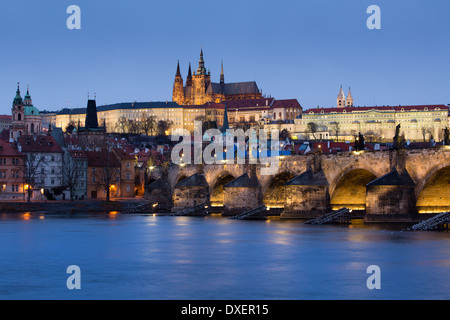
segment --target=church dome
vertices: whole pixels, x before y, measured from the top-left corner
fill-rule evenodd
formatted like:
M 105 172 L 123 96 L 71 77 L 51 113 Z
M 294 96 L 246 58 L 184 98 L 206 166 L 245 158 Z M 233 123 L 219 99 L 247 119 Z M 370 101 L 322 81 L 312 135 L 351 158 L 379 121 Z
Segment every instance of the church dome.
M 27 116 L 33 116 L 40 115 L 40 114 L 39 110 L 35 107 L 31 105 L 27 106 L 24 106 L 24 115 Z

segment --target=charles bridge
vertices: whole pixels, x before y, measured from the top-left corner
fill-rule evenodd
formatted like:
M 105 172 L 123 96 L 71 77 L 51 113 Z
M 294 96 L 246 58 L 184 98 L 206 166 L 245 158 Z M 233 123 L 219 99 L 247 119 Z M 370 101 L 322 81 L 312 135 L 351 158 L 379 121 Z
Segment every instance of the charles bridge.
M 303 155 L 292 155 L 280 157 L 278 172 L 273 175 L 261 175 L 262 164 L 251 165 L 247 164 L 225 163 L 206 165 L 174 165 L 155 167 L 147 174 L 146 198 L 159 206 L 163 210 L 170 210 L 174 212 L 206 203 L 223 215 L 235 215 L 265 204 L 269 214 L 278 214 L 283 218 L 312 218 L 340 208 L 346 207 L 360 213 L 367 222 L 404 221 L 411 221 L 420 214 L 450 211 L 450 149 L 447 145 L 434 148 L 348 152 L 333 154 L 323 154 L 318 149 Z

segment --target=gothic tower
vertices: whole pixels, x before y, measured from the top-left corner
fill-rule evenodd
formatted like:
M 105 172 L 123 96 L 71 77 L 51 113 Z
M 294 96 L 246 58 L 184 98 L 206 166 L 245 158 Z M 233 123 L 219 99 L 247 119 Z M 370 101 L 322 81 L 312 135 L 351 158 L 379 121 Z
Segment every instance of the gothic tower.
M 349 107 L 353 106 L 353 98 L 350 90 L 350 86 L 349 89 L 346 101 L 346 106 Z
M 337 108 L 344 108 L 346 104 L 346 101 L 345 96 L 343 92 L 342 85 L 341 85 L 339 93 L 337 99 Z
M 179 61 L 178 60 L 177 69 L 177 70 L 173 87 L 173 91 L 172 100 L 173 101 L 179 104 L 184 104 L 185 97 L 184 96 L 184 89 L 183 80 L 181 76 Z
M 189 62 L 189 66 L 188 73 L 186 83 L 186 87 L 188 87 L 192 86 L 192 78 L 191 65 Z
M 203 104 L 207 102 L 208 100 L 206 96 L 206 90 L 210 84 L 210 72 L 207 72 L 204 63 L 203 56 L 203 52 L 201 48 L 199 63 L 199 66 L 196 72 L 194 72 L 193 79 L 193 83 L 192 89 L 193 99 L 192 103 L 196 105 Z

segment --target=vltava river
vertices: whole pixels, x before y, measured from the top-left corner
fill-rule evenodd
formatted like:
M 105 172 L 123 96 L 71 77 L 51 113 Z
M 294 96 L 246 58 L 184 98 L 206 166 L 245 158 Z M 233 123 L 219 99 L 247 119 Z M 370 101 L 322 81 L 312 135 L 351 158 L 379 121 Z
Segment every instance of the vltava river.
M 262 299 L 266 300 L 289 299 L 450 299 L 450 232 L 407 232 L 381 226 L 365 226 L 360 223 L 349 227 L 304 225 L 299 221 L 270 220 L 266 221 L 237 221 L 217 216 L 211 216 L 206 218 L 108 214 L 51 215 L 33 214 L 1 214 L 0 219 L 0 299 L 219 299 L 227 300 Z M 81 290 L 69 290 L 65 282 L 69 276 L 66 272 L 69 265 L 79 265 Z M 367 268 L 371 265 L 379 265 L 381 289 L 369 290 L 366 283 L 368 277 Z

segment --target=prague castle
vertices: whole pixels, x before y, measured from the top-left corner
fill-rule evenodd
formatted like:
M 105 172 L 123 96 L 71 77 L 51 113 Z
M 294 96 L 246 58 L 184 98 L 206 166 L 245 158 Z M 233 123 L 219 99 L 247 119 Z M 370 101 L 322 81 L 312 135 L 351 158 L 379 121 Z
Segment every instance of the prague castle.
M 196 71 L 192 75 L 190 63 L 185 85 L 181 75 L 179 62 L 178 62 L 173 89 L 172 100 L 180 105 L 202 105 L 208 102 L 213 102 L 218 103 L 229 100 L 258 99 L 263 96 L 255 81 L 246 82 L 225 83 L 225 79 L 223 69 L 223 62 L 221 68 L 220 83 L 211 82 L 211 76 L 210 72 L 206 70 L 202 49 L 200 53 L 199 65 Z

